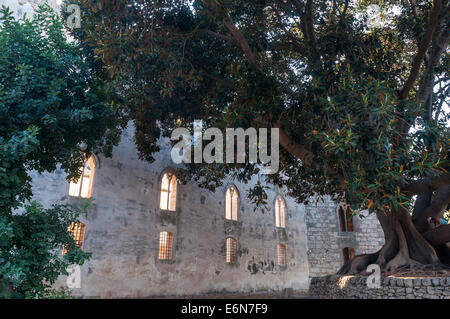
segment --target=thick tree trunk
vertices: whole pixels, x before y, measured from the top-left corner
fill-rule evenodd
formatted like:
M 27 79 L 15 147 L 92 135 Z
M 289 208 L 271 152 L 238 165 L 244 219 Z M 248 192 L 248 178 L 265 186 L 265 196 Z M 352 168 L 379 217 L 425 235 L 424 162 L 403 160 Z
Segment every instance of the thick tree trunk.
M 450 225 L 442 225 L 428 222 L 430 216 L 435 219 L 439 217 L 448 205 L 448 187 L 444 188 L 438 189 L 434 196 L 431 191 L 419 195 L 416 201 L 412 217 L 407 211 L 403 209 L 385 214 L 378 211 L 377 216 L 385 236 L 385 243 L 381 249 L 374 253 L 355 256 L 352 260 L 348 261 L 339 271 L 338 274 L 353 274 L 365 272 L 369 264 L 378 264 L 383 271 L 388 272 L 394 272 L 400 269 L 424 269 L 431 264 L 435 268 L 450 266 Z

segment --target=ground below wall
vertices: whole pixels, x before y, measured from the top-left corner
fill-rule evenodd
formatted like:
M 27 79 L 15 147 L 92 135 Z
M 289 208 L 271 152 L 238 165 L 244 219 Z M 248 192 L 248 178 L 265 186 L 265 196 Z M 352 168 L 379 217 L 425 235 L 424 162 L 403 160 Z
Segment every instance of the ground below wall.
M 309 292 L 311 298 L 342 299 L 450 299 L 450 277 L 412 278 L 403 278 L 387 277 L 381 278 L 381 288 L 368 288 L 367 283 L 367 276 L 349 276 L 330 275 L 321 277 L 312 277 Z

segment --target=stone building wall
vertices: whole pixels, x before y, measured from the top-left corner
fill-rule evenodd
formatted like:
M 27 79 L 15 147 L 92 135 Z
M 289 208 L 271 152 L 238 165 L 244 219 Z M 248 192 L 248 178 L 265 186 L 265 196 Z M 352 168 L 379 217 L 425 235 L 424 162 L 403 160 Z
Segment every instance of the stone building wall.
M 59 6 L 60 0 L 0 0 L 0 7 L 3 5 L 9 7 L 11 11 L 13 11 L 16 17 L 22 17 L 25 13 L 27 17 L 33 17 L 34 13 L 38 8 L 38 6 L 46 2 L 54 9 L 59 12 Z
M 166 212 L 159 209 L 160 181 L 164 170 L 173 165 L 168 144 L 162 143 L 162 148 L 153 164 L 139 160 L 135 146 L 132 140 L 133 132 L 131 127 L 123 134 L 121 143 L 114 150 L 112 158 L 98 157 L 93 180 L 92 195 L 96 204 L 82 221 L 85 225 L 83 251 L 92 252 L 92 258 L 82 266 L 81 289 L 73 289 L 74 295 L 89 297 L 140 297 L 170 295 L 202 294 L 216 292 L 280 291 L 286 289 L 302 291 L 308 290 L 309 280 L 306 231 L 304 219 L 305 207 L 279 192 L 273 186 L 268 195 L 272 210 L 263 214 L 259 211 L 253 211 L 253 206 L 245 198 L 248 185 L 234 183 L 240 193 L 238 222 L 226 220 L 224 202 L 226 186 L 232 183 L 226 180 L 223 186 L 214 193 L 198 188 L 195 184 L 178 185 L 176 212 Z M 82 200 L 68 196 L 68 183 L 62 170 L 41 175 L 33 171 L 33 195 L 47 207 L 56 202 L 79 204 Z M 173 260 L 169 262 L 157 260 L 159 235 L 161 231 L 173 232 Z M 277 229 L 274 224 L 273 206 L 277 194 L 283 196 L 286 202 L 286 229 Z M 236 264 L 226 264 L 225 259 L 225 244 L 227 236 L 232 236 L 238 240 L 238 258 Z M 287 265 L 283 267 L 277 266 L 276 249 L 278 243 L 286 244 Z M 61 277 L 60 284 L 65 284 L 65 278 Z
M 306 206 L 306 214 L 305 216 L 307 229 L 308 247 L 308 257 L 310 265 L 310 272 L 311 276 L 318 276 L 336 273 L 344 263 L 343 248 L 349 247 L 354 249 L 355 255 L 376 252 L 384 243 L 384 236 L 380 225 L 375 215 L 362 212 L 363 218 L 356 216 L 353 217 L 354 232 L 341 232 L 338 219 L 338 205 L 330 200 L 312 206 Z
M 403 278 L 385 277 L 381 279 L 381 284 L 379 288 L 368 288 L 367 283 L 367 277 L 361 276 L 342 276 L 332 275 L 328 276 L 312 278 L 310 289 L 310 296 L 315 298 L 338 299 L 450 299 L 450 277 L 416 278 Z

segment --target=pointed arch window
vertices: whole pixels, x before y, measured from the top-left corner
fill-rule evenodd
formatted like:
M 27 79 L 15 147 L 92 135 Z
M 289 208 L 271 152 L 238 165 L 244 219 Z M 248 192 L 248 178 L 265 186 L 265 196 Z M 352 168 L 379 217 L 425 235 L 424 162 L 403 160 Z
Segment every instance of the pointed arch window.
M 340 206 L 339 204 L 338 212 L 339 224 L 341 232 L 353 232 L 353 217 L 352 215 L 350 206 L 345 204 L 341 204 Z
M 237 190 L 235 186 L 229 186 L 226 192 L 226 196 L 225 200 L 226 204 L 226 219 L 238 221 L 238 203 L 239 195 Z
M 285 228 L 285 203 L 284 199 L 280 196 L 278 196 L 275 202 L 275 226 L 281 228 Z
M 176 210 L 177 183 L 175 174 L 167 172 L 163 175 L 161 183 L 160 209 L 172 211 Z
M 76 197 L 87 198 L 91 197 L 91 194 L 94 174 L 95 166 L 94 160 L 92 156 L 86 161 L 84 166 L 81 170 L 81 175 L 79 179 L 75 182 L 70 181 L 69 188 L 69 196 Z

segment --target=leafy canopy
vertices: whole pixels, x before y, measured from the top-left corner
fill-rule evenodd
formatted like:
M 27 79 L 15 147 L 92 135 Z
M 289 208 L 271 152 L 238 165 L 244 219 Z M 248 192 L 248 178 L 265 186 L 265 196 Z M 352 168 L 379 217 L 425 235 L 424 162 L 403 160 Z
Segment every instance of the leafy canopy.
M 102 71 L 109 75 L 109 81 L 127 101 L 121 108 L 134 122 L 136 129 L 135 138 L 141 157 L 151 161 L 161 134 L 169 135 L 175 127 L 190 126 L 194 119 L 201 119 L 210 127 L 280 127 L 282 151 L 280 173 L 268 176 L 269 181 L 287 188 L 292 196 L 304 202 L 312 195 L 328 195 L 343 198 L 355 208 L 391 210 L 409 206 L 411 194 L 406 190 L 408 185 L 417 179 L 447 174 L 449 141 L 448 114 L 444 112 L 448 104 L 449 61 L 447 52 L 449 11 L 447 1 L 326 1 L 206 0 L 202 1 L 136 0 L 131 1 L 79 0 L 82 12 L 82 28 L 72 33 L 103 63 Z M 232 174 L 244 182 L 260 172 L 257 166 L 247 163 L 243 165 L 217 164 L 190 165 L 187 172 L 203 186 L 212 189 L 220 185 L 222 177 Z M 264 188 L 259 183 L 249 196 L 257 203 L 265 203 Z M 368 16 L 368 6 L 378 4 L 380 23 L 373 23 L 373 17 Z
M 90 255 L 75 247 L 73 240 L 67 232 L 68 226 L 86 211 L 87 207 L 77 208 L 65 205 L 57 205 L 47 209 L 35 202 L 30 202 L 32 195 L 30 171 L 35 170 L 39 172 L 54 171 L 59 163 L 70 178 L 77 178 L 88 153 L 100 151 L 110 155 L 112 147 L 118 140 L 117 122 L 114 110 L 109 106 L 103 85 L 93 77 L 91 62 L 77 43 L 67 41 L 60 17 L 47 5 L 40 7 L 32 21 L 25 17 L 15 20 L 10 10 L 3 6 L 0 11 L 0 284 L 12 286 L 16 296 L 36 297 L 44 293 L 70 263 L 81 264 Z M 64 245 L 71 251 L 61 259 L 60 248 Z M 87 143 L 87 150 L 83 151 L 77 146 L 82 142 Z

